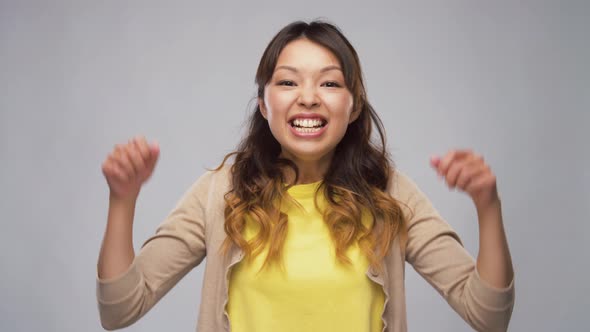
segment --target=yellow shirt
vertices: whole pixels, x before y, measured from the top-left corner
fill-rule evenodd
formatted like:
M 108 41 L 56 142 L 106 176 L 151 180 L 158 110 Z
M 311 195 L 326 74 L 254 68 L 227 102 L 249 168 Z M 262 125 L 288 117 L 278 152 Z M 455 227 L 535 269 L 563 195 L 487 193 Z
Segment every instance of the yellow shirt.
M 381 318 L 385 297 L 381 286 L 371 281 L 365 274 L 368 268 L 368 261 L 357 246 L 353 246 L 346 252 L 353 264 L 352 268 L 337 262 L 332 241 L 321 214 L 314 206 L 314 194 L 320 182 L 298 185 L 289 188 L 288 193 L 303 207 L 305 211 L 291 204 L 285 204 L 282 209 L 288 216 L 288 231 L 283 251 L 284 271 L 275 265 L 258 272 L 266 256 L 266 249 L 251 262 L 244 260 L 234 266 L 230 275 L 229 294 L 227 308 L 232 332 L 333 331 L 344 332 L 377 332 L 382 330 L 382 322 Z M 257 225 L 247 219 L 244 235 L 249 241 L 257 232 Z M 320 208 L 325 205 L 325 200 L 320 193 L 318 200 Z

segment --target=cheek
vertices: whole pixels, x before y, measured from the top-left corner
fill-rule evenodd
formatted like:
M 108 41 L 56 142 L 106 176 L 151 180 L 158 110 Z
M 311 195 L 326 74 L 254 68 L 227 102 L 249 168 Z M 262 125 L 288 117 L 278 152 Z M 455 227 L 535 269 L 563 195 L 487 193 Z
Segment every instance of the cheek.
M 270 88 L 266 96 L 265 103 L 267 110 L 269 121 L 273 118 L 283 115 L 287 112 L 290 106 L 293 102 L 293 97 L 288 93 L 281 93 L 273 92 Z
M 324 97 L 324 102 L 329 108 L 333 116 L 346 122 L 350 116 L 353 109 L 353 101 L 352 96 L 348 95 L 331 95 Z

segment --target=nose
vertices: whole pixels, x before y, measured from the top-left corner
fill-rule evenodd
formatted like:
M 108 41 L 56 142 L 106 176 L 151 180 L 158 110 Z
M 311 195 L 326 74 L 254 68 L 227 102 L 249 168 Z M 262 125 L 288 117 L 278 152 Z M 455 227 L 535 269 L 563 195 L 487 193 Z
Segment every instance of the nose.
M 297 101 L 299 105 L 309 109 L 316 107 L 320 105 L 320 100 L 314 87 L 307 85 L 309 86 L 305 86 L 300 89 L 300 93 Z

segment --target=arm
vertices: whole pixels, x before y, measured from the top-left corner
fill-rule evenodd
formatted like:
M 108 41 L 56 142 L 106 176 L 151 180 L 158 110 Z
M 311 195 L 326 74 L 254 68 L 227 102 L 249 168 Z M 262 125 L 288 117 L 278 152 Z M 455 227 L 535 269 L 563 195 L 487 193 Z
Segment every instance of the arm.
M 479 235 L 479 249 L 477 259 L 477 269 L 482 279 L 491 285 L 498 288 L 508 287 L 512 281 L 514 277 L 512 262 L 504 229 L 500 201 L 499 201 L 488 209 L 478 209 Z
M 120 275 L 129 268 L 135 257 L 132 231 L 136 201 L 142 186 L 150 177 L 154 170 L 159 154 L 159 148 L 158 144 L 149 145 L 145 137 L 137 137 L 124 144 L 117 144 L 114 149 L 107 157 L 102 166 L 103 173 L 110 189 L 107 225 L 99 256 L 97 269 L 99 278 L 110 279 Z
M 120 200 L 110 194 L 107 225 L 100 252 L 97 269 L 98 269 L 98 277 L 104 279 L 109 279 L 122 274 L 131 264 L 135 257 L 133 245 L 132 227 L 136 202 L 136 200 Z
M 507 287 L 513 279 L 513 268 L 503 224 L 500 199 L 497 191 L 496 178 L 489 167 L 484 161 L 482 157 L 469 150 L 451 150 L 441 159 L 436 157 L 431 160 L 431 164 L 438 174 L 445 179 L 449 188 L 457 188 L 466 193 L 472 198 L 478 214 L 479 234 L 479 248 L 477 260 L 477 269 L 483 279 L 495 287 Z
M 513 282 L 503 288 L 494 287 L 482 279 L 476 267 L 475 261 L 463 247 L 458 236 L 450 226 L 444 220 L 428 199 L 410 179 L 401 173 L 396 172 L 395 183 L 397 198 L 405 204 L 408 228 L 408 239 L 406 247 L 406 259 L 422 277 L 434 287 L 460 316 L 476 330 L 481 331 L 506 331 L 511 316 L 514 300 L 514 289 Z
M 103 163 L 102 169 L 110 189 L 108 219 L 97 267 L 96 285 L 98 306 L 103 327 L 110 330 L 125 327 L 136 321 L 151 309 L 181 278 L 202 261 L 206 254 L 205 245 L 205 209 L 210 177 L 209 173 L 203 176 L 189 189 L 153 235 L 143 245 L 138 255 L 134 253 L 132 229 L 134 218 L 135 204 L 142 185 L 148 180 L 152 173 L 159 155 L 159 146 L 155 144 L 149 145 L 144 137 L 138 137 L 123 145 L 116 145 L 114 150 Z
M 129 326 L 142 317 L 175 285 L 191 270 L 201 262 L 206 255 L 205 230 L 205 214 L 206 200 L 210 176 L 209 172 L 197 180 L 180 200 L 175 207 L 157 229 L 155 234 L 145 241 L 139 253 L 122 273 L 112 278 L 101 278 L 100 272 L 96 281 L 98 305 L 102 326 L 108 330 L 112 330 Z

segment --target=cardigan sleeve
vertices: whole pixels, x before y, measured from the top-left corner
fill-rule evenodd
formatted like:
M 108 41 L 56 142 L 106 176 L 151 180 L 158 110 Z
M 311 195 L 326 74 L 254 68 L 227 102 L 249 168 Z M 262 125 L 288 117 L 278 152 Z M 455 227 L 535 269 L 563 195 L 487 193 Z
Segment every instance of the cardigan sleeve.
M 202 176 L 188 189 L 165 219 L 157 228 L 155 233 L 144 242 L 140 250 L 127 270 L 121 275 L 112 279 L 101 279 L 96 275 L 96 293 L 101 323 L 106 330 L 113 330 L 129 326 L 142 317 L 175 285 L 191 270 L 199 264 L 206 256 L 205 230 L 205 210 L 210 179 L 210 171 Z
M 440 215 L 425 195 L 410 178 L 396 170 L 394 185 L 397 192 L 398 199 L 408 206 L 401 207 L 407 211 L 407 224 L 408 236 L 405 253 L 406 259 L 421 276 L 438 291 L 455 311 L 473 328 L 478 331 L 507 331 L 513 308 L 515 295 L 513 279 L 508 287 L 501 289 L 493 287 L 481 279 L 476 268 L 475 260 L 464 248 L 458 235 Z

